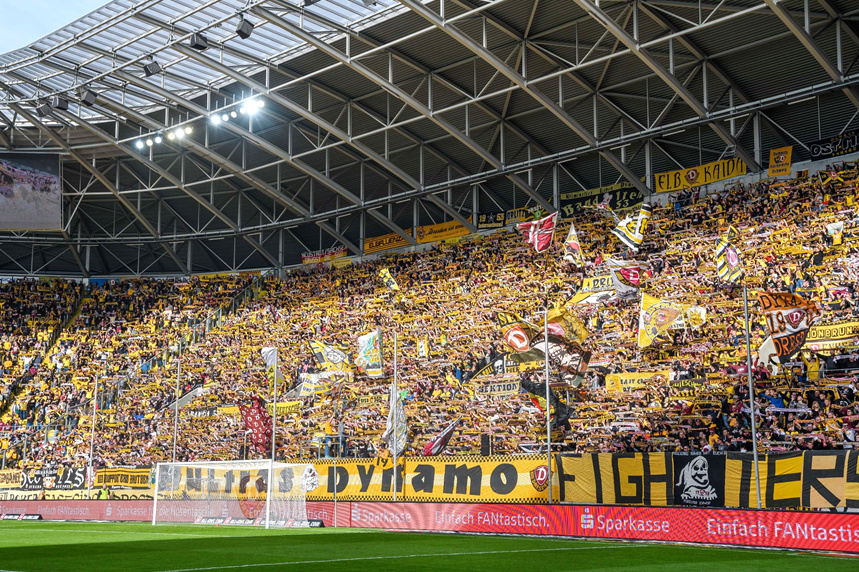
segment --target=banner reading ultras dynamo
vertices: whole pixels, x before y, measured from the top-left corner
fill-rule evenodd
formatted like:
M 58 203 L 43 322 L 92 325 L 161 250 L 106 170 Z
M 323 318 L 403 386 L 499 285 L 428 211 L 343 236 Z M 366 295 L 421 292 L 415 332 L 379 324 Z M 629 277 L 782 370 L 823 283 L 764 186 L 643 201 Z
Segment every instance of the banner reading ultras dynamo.
M 655 192 L 659 193 L 668 192 L 673 192 L 709 184 L 730 178 L 746 174 L 746 164 L 739 158 L 733 158 L 718 161 L 691 168 L 656 174 L 655 179 Z
M 680 506 L 749 508 L 757 506 L 753 459 L 751 453 L 729 453 L 721 455 L 685 455 L 666 453 L 607 453 L 556 456 L 555 460 L 560 502 L 657 506 Z M 859 451 L 812 451 L 759 455 L 762 508 L 859 508 Z
M 463 457 L 407 458 L 398 463 L 399 468 L 397 501 L 476 502 L 531 503 L 546 503 L 548 498 L 548 470 L 545 456 L 501 456 L 479 457 Z M 319 474 L 319 487 L 307 492 L 307 500 L 333 500 L 336 489 L 337 500 L 374 501 L 391 501 L 393 494 L 394 468 L 391 460 L 384 463 L 374 459 L 337 460 L 337 463 L 317 460 L 314 464 Z

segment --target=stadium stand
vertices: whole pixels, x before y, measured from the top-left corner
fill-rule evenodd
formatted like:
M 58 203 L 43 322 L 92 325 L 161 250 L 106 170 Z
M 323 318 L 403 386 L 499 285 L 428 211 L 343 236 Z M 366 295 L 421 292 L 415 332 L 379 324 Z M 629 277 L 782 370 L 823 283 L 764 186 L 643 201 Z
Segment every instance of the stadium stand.
M 655 209 L 641 250 L 635 255 L 609 231 L 615 223 L 595 208 L 573 218 L 588 263 L 581 273 L 563 263 L 557 247 L 537 254 L 518 233 L 506 229 L 341 268 L 315 267 L 279 279 L 244 275 L 178 282 L 149 280 L 121 281 L 87 291 L 74 323 L 61 334 L 18 403 L 27 405 L 6 416 L 6 466 L 80 465 L 86 461 L 94 377 L 117 381 L 101 392 L 96 465 L 151 464 L 171 457 L 177 340 L 188 346 L 181 354 L 181 392 L 188 402 L 180 409 L 178 459 L 215 460 L 258 456 L 247 439 L 238 406 L 259 396 L 270 402 L 272 387 L 259 351 L 266 346 L 280 347 L 278 458 L 287 459 L 326 455 L 361 456 L 388 455 L 380 443 L 388 408 L 389 375 L 375 380 L 360 372 L 337 390 L 301 395 L 303 378 L 319 371 L 309 346 L 311 340 L 354 348 L 356 336 L 379 327 L 385 337 L 384 358 L 390 375 L 392 333 L 397 331 L 399 384 L 410 434 L 406 455 L 417 455 L 442 427 L 461 416 L 460 434 L 450 442 L 446 454 L 478 454 L 485 434 L 494 453 L 539 452 L 545 430 L 542 401 L 520 388 L 522 377 L 542 381 L 539 371 L 522 373 L 508 363 L 503 373 L 490 367 L 505 351 L 494 315 L 499 311 L 517 313 L 538 324 L 545 301 L 582 318 L 590 334 L 585 344 L 592 353 L 588 372 L 571 380 L 553 374 L 553 388 L 571 408 L 568 420 L 557 419 L 552 443 L 558 450 L 583 452 L 664 451 L 747 451 L 751 450 L 742 290 L 717 278 L 714 251 L 719 236 L 733 224 L 751 290 L 794 292 L 822 306 L 818 324 L 842 325 L 838 340 L 806 350 L 778 373 L 756 354 L 768 332 L 760 311 L 751 312 L 751 342 L 761 451 L 852 448 L 859 414 L 854 373 L 859 367 L 856 273 L 856 165 L 841 165 L 838 184 L 806 179 L 734 186 L 699 199 L 688 192 Z M 643 349 L 637 344 L 640 303 L 588 295 L 587 281 L 607 274 L 607 258 L 626 258 L 644 263 L 642 291 L 655 297 L 706 308 L 706 324 L 670 330 L 662 341 Z M 17 369 L 4 368 L 9 380 L 22 371 L 72 305 L 77 289 L 71 282 L 38 287 L 24 281 L 8 286 L 20 317 L 47 303 L 54 319 L 6 333 L 8 350 L 19 345 Z M 212 307 L 229 301 L 252 283 L 254 294 L 204 336 L 193 333 Z M 614 391 L 613 379 L 649 380 L 631 391 Z M 389 292 L 378 276 L 387 267 L 399 285 L 399 293 Z M 568 226 L 565 222 L 556 230 L 556 247 Z M 832 222 L 844 222 L 837 233 L 826 232 Z M 20 444 L 25 434 L 31 444 L 24 455 Z

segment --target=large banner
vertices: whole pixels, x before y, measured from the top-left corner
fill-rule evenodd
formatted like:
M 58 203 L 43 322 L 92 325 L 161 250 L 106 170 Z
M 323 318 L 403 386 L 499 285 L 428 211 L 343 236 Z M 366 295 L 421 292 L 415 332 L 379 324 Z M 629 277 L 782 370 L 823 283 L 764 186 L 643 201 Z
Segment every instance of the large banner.
M 730 178 L 746 174 L 746 164 L 738 157 L 718 161 L 691 168 L 656 174 L 654 191 L 658 193 L 673 192 L 709 184 Z
M 469 234 L 469 230 L 457 221 L 451 221 L 443 223 L 430 225 L 417 226 L 416 241 L 420 244 L 434 242 L 460 237 Z M 364 248 L 364 254 L 370 254 L 391 249 L 409 246 L 409 242 L 397 233 L 391 233 L 382 236 L 365 239 Z M 411 228 L 404 230 L 408 234 L 412 234 Z
M 792 145 L 771 150 L 768 171 L 768 177 L 789 177 L 791 173 L 792 151 L 793 149 Z
M 153 478 L 151 467 L 121 467 L 119 468 L 102 468 L 96 470 L 96 476 L 94 486 L 99 487 L 109 487 L 112 489 L 151 489 Z
M 586 209 L 595 207 L 599 204 L 607 204 L 613 212 L 640 207 L 644 200 L 642 193 L 630 182 L 621 182 L 617 184 L 560 194 L 560 211 L 564 217 L 568 218 Z
M 302 253 L 302 265 L 314 264 L 332 261 L 341 258 L 346 257 L 348 253 L 346 246 L 336 246 L 328 249 L 306 252 Z
M 653 372 L 624 372 L 607 375 L 605 380 L 606 390 L 610 392 L 621 393 L 625 393 L 632 392 L 647 388 L 655 383 L 664 382 L 668 381 L 670 377 L 670 370 L 661 370 Z
M 85 488 L 87 468 L 80 468 L 55 467 L 49 468 L 35 469 L 21 472 L 20 490 L 69 490 Z
M 660 453 L 635 453 L 560 455 L 555 457 L 560 501 L 574 503 L 613 504 L 656 506 L 757 507 L 753 454 L 730 452 L 722 455 L 699 455 Z M 799 451 L 758 456 L 762 508 L 806 508 L 810 509 L 859 508 L 859 451 L 841 450 L 837 451 Z
M 397 500 L 410 501 L 467 502 L 546 503 L 548 498 L 548 467 L 544 456 L 518 456 L 405 458 L 398 461 Z M 313 462 L 319 474 L 319 487 L 307 491 L 307 500 L 334 500 L 335 489 L 338 501 L 360 500 L 393 501 L 394 466 L 390 460 L 382 462 L 376 459 L 341 459 L 336 462 L 324 460 Z
M 60 160 L 58 155 L 22 154 L 0 154 L 0 230 L 62 230 L 62 200 L 60 176 Z
M 815 141 L 807 145 L 810 151 L 812 161 L 819 160 L 846 155 L 859 151 L 859 131 L 854 130 L 825 139 Z
M 818 351 L 835 348 L 841 346 L 846 345 L 852 341 L 854 337 L 859 336 L 859 321 L 853 320 L 851 321 L 834 324 L 814 324 L 809 330 L 803 348 Z

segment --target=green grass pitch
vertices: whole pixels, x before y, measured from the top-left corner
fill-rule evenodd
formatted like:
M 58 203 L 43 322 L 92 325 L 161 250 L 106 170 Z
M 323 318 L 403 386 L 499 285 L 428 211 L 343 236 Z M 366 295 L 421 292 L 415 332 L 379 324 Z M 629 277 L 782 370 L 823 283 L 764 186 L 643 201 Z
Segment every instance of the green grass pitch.
M 403 572 L 419 570 L 454 571 L 609 570 L 677 570 L 736 571 L 785 569 L 838 571 L 859 569 L 858 558 L 792 552 L 578 540 L 558 538 L 509 537 L 391 532 L 347 529 L 269 530 L 254 528 L 171 525 L 155 526 L 137 523 L 24 522 L 0 521 L 0 572 L 91 572 L 123 570 L 137 572 L 234 570 L 238 571 L 295 570 L 331 571 L 360 570 Z

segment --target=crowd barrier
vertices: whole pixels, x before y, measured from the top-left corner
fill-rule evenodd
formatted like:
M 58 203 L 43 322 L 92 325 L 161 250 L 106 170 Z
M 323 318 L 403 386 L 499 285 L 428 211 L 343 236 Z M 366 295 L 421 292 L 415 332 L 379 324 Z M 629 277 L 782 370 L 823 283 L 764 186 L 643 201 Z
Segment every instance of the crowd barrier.
M 819 512 L 695 508 L 477 503 L 339 502 L 307 501 L 308 518 L 322 520 L 327 526 L 400 530 L 549 535 L 604 539 L 656 541 L 859 553 L 859 514 Z M 148 501 L 66 501 L 0 501 L 0 514 L 40 514 L 44 520 L 152 521 L 152 503 Z M 192 516 L 219 516 L 206 513 L 206 503 L 198 500 Z
M 554 502 L 601 505 L 672 506 L 720 508 L 757 508 L 757 495 L 753 456 L 748 453 L 695 455 L 673 453 L 599 453 L 554 455 L 552 466 L 551 497 Z M 550 479 L 545 455 L 519 455 L 515 456 L 408 457 L 399 461 L 396 500 L 403 502 L 545 504 L 549 502 Z M 859 450 L 792 452 L 759 456 L 758 465 L 762 508 L 859 509 Z M 317 487 L 306 492 L 309 501 L 382 502 L 393 501 L 394 466 L 390 460 L 370 459 L 326 459 L 312 462 L 318 474 Z M 85 469 L 52 468 L 29 471 L 0 471 L 0 500 L 87 500 Z M 155 472 L 149 467 L 119 467 L 98 470 L 91 485 L 95 495 L 108 486 L 114 500 L 152 500 Z M 182 474 L 174 488 L 195 499 L 199 494 L 200 468 Z M 265 470 L 249 473 L 236 470 L 223 483 L 237 483 L 245 476 L 266 480 Z

